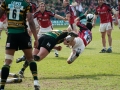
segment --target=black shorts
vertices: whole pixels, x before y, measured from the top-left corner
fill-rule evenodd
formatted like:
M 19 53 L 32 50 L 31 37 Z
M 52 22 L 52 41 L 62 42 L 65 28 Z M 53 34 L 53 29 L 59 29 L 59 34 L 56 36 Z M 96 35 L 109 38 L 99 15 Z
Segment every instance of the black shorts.
M 38 42 L 39 40 L 39 44 L 37 49 L 40 50 L 40 47 L 44 47 L 46 49 L 50 52 L 54 47 L 56 44 L 56 39 L 54 37 L 46 35 L 42 35 L 39 39 Z
M 13 49 L 17 50 L 30 49 L 32 48 L 32 44 L 31 39 L 27 32 L 23 32 L 25 33 L 19 33 L 15 34 L 17 33 L 13 34 L 14 33 L 10 34 L 12 33 L 8 33 L 8 35 L 6 43 L 6 49 Z

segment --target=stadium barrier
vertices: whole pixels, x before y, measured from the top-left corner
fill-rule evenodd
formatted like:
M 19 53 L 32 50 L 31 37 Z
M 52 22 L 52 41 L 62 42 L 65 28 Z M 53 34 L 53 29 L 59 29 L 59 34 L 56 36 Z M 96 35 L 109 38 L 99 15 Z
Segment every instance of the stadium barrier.
M 52 25 L 55 26 L 64 26 L 69 25 L 68 21 L 60 20 L 50 20 L 52 21 Z M 100 18 L 98 17 L 96 21 L 96 24 L 99 24 L 100 22 Z

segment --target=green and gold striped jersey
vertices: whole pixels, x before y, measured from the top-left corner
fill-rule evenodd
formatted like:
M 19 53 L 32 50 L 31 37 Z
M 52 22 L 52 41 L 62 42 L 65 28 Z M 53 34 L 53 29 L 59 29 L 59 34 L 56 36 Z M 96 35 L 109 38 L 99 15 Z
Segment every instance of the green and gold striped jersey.
M 1 7 L 0 8 L 1 8 L 5 11 L 6 11 L 8 22 L 8 33 L 20 33 L 25 32 L 27 27 L 26 22 L 26 17 L 27 13 L 31 12 L 31 7 L 29 3 L 27 2 L 25 1 L 27 0 L 5 0 L 1 5 Z
M 63 30 L 53 30 L 44 34 L 55 38 L 56 40 L 56 44 L 62 43 L 64 40 L 64 39 L 68 34 L 68 32 Z
M 60 34 L 61 36 L 62 31 L 60 30 L 53 30 L 44 34 L 47 35 L 54 37 L 55 38 L 57 38 Z

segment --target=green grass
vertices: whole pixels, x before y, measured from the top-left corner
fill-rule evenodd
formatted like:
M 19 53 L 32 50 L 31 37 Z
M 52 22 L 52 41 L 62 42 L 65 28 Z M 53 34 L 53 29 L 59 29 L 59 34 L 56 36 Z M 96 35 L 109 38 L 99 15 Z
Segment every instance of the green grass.
M 97 26 L 92 30 L 93 38 L 92 42 L 88 45 L 84 51 L 79 57 L 79 58 L 74 61 L 71 65 L 68 65 L 66 61 L 70 53 L 70 49 L 65 46 L 62 43 L 61 45 L 63 46 L 62 51 L 59 52 L 59 56 L 57 59 L 54 55 L 54 51 L 53 51 L 44 59 L 40 62 L 37 63 L 38 67 L 38 73 L 39 81 L 41 86 L 41 90 L 120 90 L 120 44 L 120 29 L 119 31 L 118 27 L 114 27 L 114 29 L 112 33 L 113 41 L 113 53 L 99 53 L 99 52 L 102 48 L 101 38 L 99 30 L 99 26 Z M 28 68 L 25 72 L 25 78 L 24 78 L 22 83 L 18 84 L 6 84 L 5 90 L 33 90 L 33 81 L 32 76 Z M 6 37 L 5 32 L 2 32 L 2 38 L 0 41 L 0 69 L 4 63 L 5 51 L 5 47 Z M 22 66 L 23 62 L 18 64 L 16 64 L 15 60 L 23 54 L 22 51 L 19 51 L 15 53 L 15 55 L 14 60 L 11 66 L 11 72 L 16 73 L 19 71 Z M 61 27 L 55 27 L 55 29 L 64 29 L 67 27 Z M 108 47 L 108 43 L 107 41 L 107 45 Z

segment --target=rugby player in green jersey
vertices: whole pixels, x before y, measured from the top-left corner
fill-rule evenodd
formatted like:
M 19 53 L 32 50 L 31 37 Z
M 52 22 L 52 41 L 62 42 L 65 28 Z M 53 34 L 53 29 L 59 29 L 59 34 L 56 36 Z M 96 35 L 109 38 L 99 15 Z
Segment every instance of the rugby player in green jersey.
M 33 49 L 33 54 L 35 62 L 36 61 L 40 61 L 44 59 L 51 51 L 53 48 L 59 50 L 60 51 L 61 50 L 61 46 L 57 46 L 55 45 L 61 43 L 65 40 L 64 39 L 68 34 L 67 30 L 53 30 L 51 31 L 46 33 L 41 36 L 38 41 L 39 43 L 38 47 Z M 28 62 L 24 60 L 25 61 L 22 68 L 21 69 L 19 73 L 20 76 L 23 77 L 25 77 L 23 75 L 25 70 L 28 66 Z M 20 60 L 19 62 L 21 62 Z
M 34 82 L 34 84 L 35 90 L 39 90 L 40 86 L 38 81 L 37 72 L 37 65 L 33 58 L 32 53 L 32 45 L 30 37 L 27 32 L 26 18 L 28 20 L 30 28 L 33 34 L 35 40 L 34 43 L 34 48 L 37 48 L 38 46 L 38 40 L 36 32 L 35 24 L 34 23 L 32 14 L 31 7 L 30 3 L 26 0 L 4 0 L 1 5 L 0 10 L 0 18 L 5 12 L 7 13 L 8 25 L 8 34 L 6 42 L 5 60 L 4 64 L 1 70 L 2 71 L 1 76 L 1 90 L 4 90 L 5 84 L 9 74 L 11 64 L 12 64 L 13 59 L 15 51 L 20 50 L 22 50 L 23 51 L 25 56 L 26 56 L 26 59 L 29 64 L 30 69 L 33 76 Z

